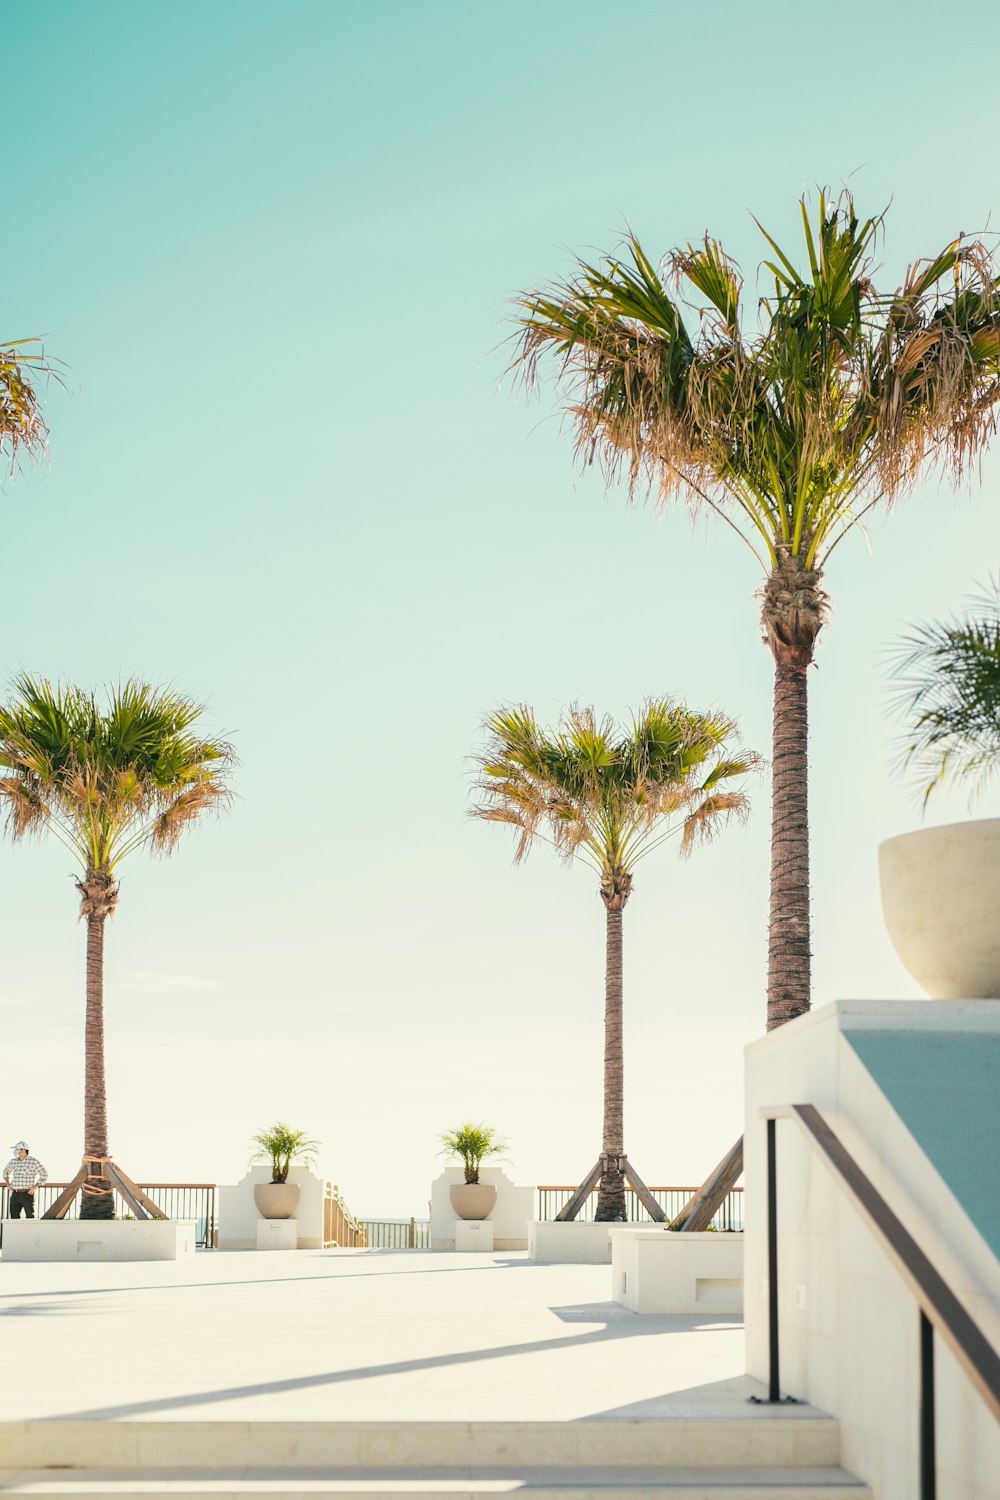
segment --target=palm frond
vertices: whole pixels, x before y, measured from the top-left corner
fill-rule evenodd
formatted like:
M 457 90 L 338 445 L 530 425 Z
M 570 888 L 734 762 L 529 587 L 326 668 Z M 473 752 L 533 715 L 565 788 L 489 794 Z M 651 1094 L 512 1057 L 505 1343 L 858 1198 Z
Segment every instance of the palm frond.
M 731 818 L 746 795 L 719 792 L 717 783 L 753 773 L 761 760 L 738 744 L 736 723 L 721 713 L 703 714 L 665 697 L 647 701 L 627 726 L 617 726 L 609 717 L 599 720 L 591 707 L 571 706 L 554 729 L 543 730 L 525 706 L 500 708 L 486 720 L 487 745 L 476 757 L 475 805 L 469 810 L 476 819 L 507 824 L 517 830 L 515 860 L 521 861 L 539 839 L 551 844 L 565 861 L 580 857 L 595 868 L 603 882 L 625 883 L 638 858 L 664 833 L 664 824 L 673 821 L 689 846 L 700 826 L 706 833 L 715 820 Z
M 935 790 L 948 783 L 967 784 L 975 797 L 1000 767 L 1000 582 L 995 582 L 970 600 L 966 614 L 918 627 L 903 639 L 894 655 L 895 708 L 909 723 L 899 759 L 901 769 L 913 777 L 925 805 Z
M 564 408 L 574 425 L 578 455 L 588 463 L 599 457 L 609 483 L 624 475 L 631 496 L 651 494 L 664 504 L 683 496 L 694 509 L 719 513 L 735 528 L 769 573 L 790 559 L 815 582 L 828 552 L 866 509 L 901 494 L 927 459 L 943 462 L 961 478 L 995 430 L 1000 402 L 1000 297 L 996 258 L 981 241 L 960 239 L 910 268 L 900 288 L 881 292 L 876 285 L 874 255 L 886 216 L 859 217 L 847 192 L 832 202 L 821 192 L 814 212 L 801 200 L 804 265 L 759 224 L 770 254 L 763 264 L 775 287 L 761 302 L 756 322 L 748 322 L 741 302 L 742 272 L 716 238 L 668 250 L 660 273 L 634 235 L 599 265 L 581 259 L 567 281 L 516 298 L 517 343 L 510 369 L 534 388 L 544 361 L 552 361 Z M 689 331 L 681 306 L 698 310 L 698 331 Z
M 210 808 L 225 806 L 234 754 L 227 741 L 198 734 L 196 724 L 202 708 L 174 691 L 131 680 L 111 688 L 104 708 L 95 695 L 72 685 L 54 684 L 43 678 L 24 675 L 15 680 L 13 699 L 0 707 L 0 766 L 6 770 L 4 798 L 10 833 L 15 839 L 45 827 L 57 832 L 76 852 L 84 868 L 111 873 L 126 854 L 147 843 L 154 853 L 170 854 L 184 829 Z
M 0 455 L 7 455 L 11 469 L 16 467 L 22 451 L 29 457 L 38 457 L 46 447 L 47 430 L 42 413 L 38 386 L 41 380 L 56 373 L 45 357 L 40 339 L 29 338 L 0 344 Z

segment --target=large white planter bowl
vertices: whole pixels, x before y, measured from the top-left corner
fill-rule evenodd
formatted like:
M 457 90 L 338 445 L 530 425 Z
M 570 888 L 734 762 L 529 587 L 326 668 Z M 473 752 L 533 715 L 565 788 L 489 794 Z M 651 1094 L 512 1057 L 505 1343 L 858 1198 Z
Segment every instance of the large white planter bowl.
M 965 822 L 924 829 L 887 840 L 878 847 L 884 919 L 895 950 L 910 974 L 933 999 L 1000 999 L 1000 818 Z

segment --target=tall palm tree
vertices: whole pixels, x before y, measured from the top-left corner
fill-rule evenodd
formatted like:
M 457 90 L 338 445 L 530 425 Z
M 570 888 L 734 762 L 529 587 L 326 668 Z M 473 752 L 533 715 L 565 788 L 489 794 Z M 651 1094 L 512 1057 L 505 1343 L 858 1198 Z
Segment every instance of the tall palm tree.
M 767 1024 L 770 1029 L 809 1009 L 811 955 L 807 759 L 807 674 L 828 609 L 823 572 L 837 544 L 867 511 L 903 493 L 932 460 L 960 478 L 996 427 L 1000 385 L 1000 292 L 995 263 L 981 242 L 958 237 L 933 258 L 913 263 L 900 287 L 884 292 L 875 287 L 873 254 L 884 216 L 859 221 L 849 193 L 833 204 L 820 194 L 814 227 L 803 198 L 804 264 L 802 268 L 761 228 L 773 258 L 762 263 L 774 289 L 743 313 L 741 272 L 716 239 L 670 250 L 658 271 L 632 234 L 625 253 L 596 265 L 580 260 L 570 280 L 519 295 L 516 369 L 532 387 L 543 359 L 551 355 L 575 426 L 577 449 L 587 463 L 599 456 L 611 483 L 624 469 L 631 495 L 651 489 L 663 503 L 679 496 L 728 523 L 749 547 L 763 571 L 762 624 L 774 662 L 773 793 Z
M 39 339 L 31 338 L 0 344 L 0 454 L 8 458 L 12 468 L 16 466 L 22 447 L 29 456 L 35 456 L 44 448 L 47 431 L 42 415 L 35 383 L 39 376 L 53 373 L 43 354 Z
M 606 912 L 604 1115 L 600 1161 L 573 1199 L 574 1213 L 599 1177 L 598 1220 L 625 1219 L 625 1176 L 648 1198 L 648 1192 L 630 1167 L 624 1150 L 622 1011 L 622 920 L 637 862 L 676 833 L 684 855 L 733 816 L 744 817 L 749 809 L 745 792 L 728 788 L 733 779 L 747 775 L 759 759 L 736 742 L 736 725 L 722 714 L 700 714 L 663 697 L 646 703 L 628 728 L 621 729 L 608 718 L 598 722 L 592 709 L 571 708 L 554 731 L 543 730 L 528 707 L 498 709 L 486 722 L 487 745 L 475 758 L 480 771 L 475 786 L 482 800 L 470 811 L 476 817 L 513 826 L 519 834 L 514 858 L 520 862 L 538 839 L 549 842 L 564 860 L 580 859 L 595 871 Z
M 967 784 L 974 796 L 1000 768 L 1000 581 L 993 581 L 988 589 L 973 597 L 965 614 L 919 627 L 903 639 L 894 659 L 898 708 L 908 722 L 901 760 L 904 769 L 913 773 L 919 783 L 925 805 L 935 790 L 948 783 Z
M 87 923 L 84 1145 L 84 1164 L 74 1183 L 50 1211 L 62 1216 L 79 1186 L 83 1188 L 82 1217 L 112 1218 L 116 1185 L 139 1215 L 152 1206 L 137 1190 L 110 1158 L 105 1085 L 103 977 L 105 923 L 119 901 L 118 867 L 129 854 L 144 847 L 154 854 L 170 855 L 184 830 L 208 810 L 221 808 L 228 798 L 227 776 L 234 758 L 230 744 L 198 731 L 199 706 L 175 692 L 132 680 L 110 690 L 103 707 L 95 695 L 75 686 L 54 686 L 45 679 L 23 675 L 16 680 L 13 701 L 0 707 L 0 797 L 6 810 L 6 829 L 15 840 L 50 831 L 78 861 L 81 915 Z

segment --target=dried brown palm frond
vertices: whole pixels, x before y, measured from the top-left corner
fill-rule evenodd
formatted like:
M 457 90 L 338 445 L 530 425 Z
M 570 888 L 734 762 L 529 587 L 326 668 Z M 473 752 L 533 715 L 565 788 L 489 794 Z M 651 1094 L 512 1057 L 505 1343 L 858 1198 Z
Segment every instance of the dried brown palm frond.
M 11 471 L 16 467 L 22 454 L 32 458 L 40 456 L 46 447 L 47 429 L 42 413 L 38 387 L 41 381 L 57 373 L 45 356 L 40 339 L 28 338 L 0 344 L 0 455 L 6 456 Z
M 715 837 L 731 819 L 743 823 L 748 819 L 750 812 L 749 798 L 744 793 L 714 793 L 702 800 L 691 814 L 684 821 L 680 852 L 686 855 L 691 853 L 696 844 L 708 842 Z
M 8 831 L 15 840 L 41 831 L 47 826 L 49 815 L 44 802 L 30 783 L 15 777 L 0 778 L 0 799 L 3 803 Z

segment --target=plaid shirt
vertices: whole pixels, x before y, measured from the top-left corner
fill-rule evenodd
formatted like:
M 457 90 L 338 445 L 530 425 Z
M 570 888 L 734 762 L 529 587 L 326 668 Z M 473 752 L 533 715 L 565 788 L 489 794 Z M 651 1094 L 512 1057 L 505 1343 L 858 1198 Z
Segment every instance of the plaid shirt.
M 23 1160 L 19 1157 L 12 1158 L 7 1164 L 4 1175 L 9 1181 L 13 1191 L 21 1191 L 46 1182 L 48 1178 L 48 1170 L 33 1156 L 29 1155 Z

